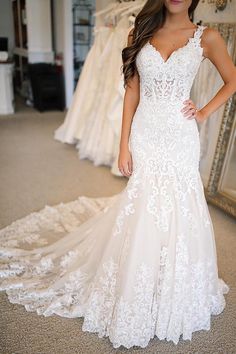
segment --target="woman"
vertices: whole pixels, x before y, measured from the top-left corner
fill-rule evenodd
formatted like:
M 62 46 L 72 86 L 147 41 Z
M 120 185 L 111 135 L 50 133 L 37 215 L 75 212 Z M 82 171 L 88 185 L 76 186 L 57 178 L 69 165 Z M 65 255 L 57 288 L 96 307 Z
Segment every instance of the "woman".
M 200 150 L 197 123 L 205 120 L 236 91 L 236 71 L 223 40 L 217 31 L 203 26 L 196 26 L 190 21 L 189 16 L 199 1 L 183 0 L 148 0 L 136 19 L 135 25 L 128 39 L 128 46 L 123 51 L 123 67 L 126 90 L 124 104 L 120 145 L 119 167 L 123 174 L 129 178 L 126 188 L 119 194 L 106 198 L 89 198 L 84 196 L 73 202 L 52 207 L 47 206 L 41 210 L 13 223 L 1 231 L 2 277 L 1 290 L 7 290 L 9 301 L 24 305 L 26 309 L 47 316 L 54 314 L 66 317 L 84 317 L 83 330 L 98 333 L 99 337 L 108 336 L 115 348 L 122 345 L 129 349 L 133 345 L 146 347 L 153 336 L 173 341 L 176 345 L 181 337 L 191 340 L 193 331 L 210 328 L 211 314 L 218 314 L 223 311 L 225 304 L 224 293 L 228 292 L 228 286 L 218 276 L 213 226 L 210 217 L 198 168 Z M 200 64 L 205 56 L 215 64 L 224 81 L 224 85 L 213 99 L 199 110 L 189 98 L 190 89 Z

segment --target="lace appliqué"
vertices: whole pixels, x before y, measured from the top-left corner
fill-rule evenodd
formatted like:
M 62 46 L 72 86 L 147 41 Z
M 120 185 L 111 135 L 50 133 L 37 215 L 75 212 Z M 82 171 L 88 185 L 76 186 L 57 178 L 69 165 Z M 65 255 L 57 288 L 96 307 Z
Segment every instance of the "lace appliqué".
M 177 344 L 182 334 L 184 339 L 191 339 L 193 331 L 210 328 L 210 314 L 218 314 L 223 311 L 225 305 L 224 294 L 230 289 L 218 276 L 216 261 L 213 229 L 205 198 L 199 170 L 199 137 L 196 120 L 187 120 L 180 111 L 184 100 L 189 98 L 190 89 L 202 58 L 200 42 L 203 26 L 199 26 L 194 36 L 185 47 L 175 52 L 165 64 L 160 57 L 148 44 L 143 47 L 137 57 L 137 66 L 140 76 L 140 102 L 133 118 L 129 144 L 133 162 L 133 172 L 124 191 L 112 197 L 102 198 L 81 197 L 76 201 L 45 208 L 13 223 L 0 231 L 0 290 L 6 290 L 10 302 L 24 305 L 27 311 L 35 311 L 40 315 L 49 316 L 53 314 L 71 318 L 84 317 L 83 330 L 98 333 L 99 337 L 108 336 L 116 349 L 122 345 L 128 348 L 136 345 L 144 348 L 155 335 L 160 339 L 170 340 Z

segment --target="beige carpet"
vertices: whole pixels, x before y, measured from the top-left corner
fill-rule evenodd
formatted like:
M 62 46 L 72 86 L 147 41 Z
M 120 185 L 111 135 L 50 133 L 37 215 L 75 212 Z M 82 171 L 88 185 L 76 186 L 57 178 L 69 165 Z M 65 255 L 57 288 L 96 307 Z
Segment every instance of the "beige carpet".
M 112 176 L 108 167 L 94 167 L 90 161 L 84 160 L 79 160 L 77 151 L 73 146 L 59 143 L 53 139 L 54 130 L 60 125 L 64 117 L 63 113 L 55 112 L 41 114 L 29 109 L 13 116 L 5 117 L 0 117 L 0 224 L 1 228 L 33 211 L 43 208 L 45 204 L 51 205 L 76 199 L 79 195 L 100 196 L 107 196 L 121 191 L 127 182 L 125 178 Z M 218 254 L 219 273 L 229 285 L 231 289 L 226 298 L 227 306 L 222 314 L 212 319 L 212 329 L 208 332 L 202 331 L 194 333 L 192 341 L 185 342 L 181 340 L 177 346 L 169 342 L 153 339 L 146 349 L 134 348 L 128 350 L 122 347 L 115 350 L 107 338 L 98 338 L 96 334 L 81 331 L 83 318 L 70 319 L 57 316 L 47 317 L 39 316 L 35 313 L 26 312 L 23 306 L 9 303 L 4 292 L 0 292 L 1 319 L 0 324 L 0 354 L 80 354 L 143 353 L 167 353 L 182 354 L 187 353 L 206 354 L 231 354 L 236 353 L 236 298 L 235 285 L 236 223 L 233 219 L 214 207 L 209 206 L 215 229 Z

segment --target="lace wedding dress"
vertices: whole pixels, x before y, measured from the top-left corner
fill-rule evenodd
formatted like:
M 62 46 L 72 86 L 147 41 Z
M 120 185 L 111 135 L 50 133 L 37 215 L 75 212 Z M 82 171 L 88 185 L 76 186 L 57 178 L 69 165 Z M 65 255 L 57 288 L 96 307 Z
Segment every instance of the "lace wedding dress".
M 166 62 L 150 42 L 146 43 L 137 56 L 137 66 L 140 76 L 140 102 L 134 115 L 129 142 L 133 160 L 133 173 L 123 191 L 110 197 L 94 198 L 83 196 L 71 202 L 50 206 L 16 221 L 1 230 L 0 239 L 1 265 L 1 290 L 6 290 L 10 302 L 24 305 L 27 311 L 35 311 L 40 315 L 49 316 L 55 314 L 71 318 L 84 317 L 82 331 L 97 332 L 99 337 L 108 336 L 114 347 L 124 346 L 129 349 L 133 345 L 145 347 L 155 335 L 160 339 L 170 340 L 177 344 L 182 334 L 182 339 L 191 339 L 194 331 L 210 328 L 211 314 L 218 315 L 225 307 L 224 295 L 229 289 L 222 279 L 218 278 L 217 261 L 213 226 L 209 213 L 199 172 L 199 137 L 196 120 L 186 120 L 181 111 L 184 100 L 188 98 L 193 81 L 203 58 L 200 42 L 203 26 L 198 26 L 186 45 L 173 52 Z
M 106 46 L 100 59 L 101 66 L 100 71 L 98 74 L 99 79 L 99 83 L 96 94 L 93 97 L 92 109 L 90 114 L 86 114 L 86 123 L 81 135 L 80 137 L 76 131 L 75 137 L 80 139 L 76 146 L 79 151 L 79 155 L 80 159 L 89 159 L 94 162 L 94 165 L 106 165 L 111 166 L 114 160 L 116 136 L 112 125 L 107 116 L 110 108 L 109 104 L 115 96 L 121 75 L 120 74 L 120 69 L 122 64 L 121 53 L 128 35 L 129 23 L 126 15 L 119 20 L 116 26 L 112 31 Z M 96 63 L 96 58 L 93 59 Z M 88 92 L 85 86 L 84 89 Z

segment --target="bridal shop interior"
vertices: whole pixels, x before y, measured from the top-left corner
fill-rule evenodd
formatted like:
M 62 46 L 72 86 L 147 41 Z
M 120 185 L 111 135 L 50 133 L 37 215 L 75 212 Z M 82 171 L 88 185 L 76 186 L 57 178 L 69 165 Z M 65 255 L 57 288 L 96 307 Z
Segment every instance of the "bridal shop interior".
M 127 41 L 127 36 L 134 24 L 135 17 L 144 4 L 143 0 L 0 0 L 0 200 L 0 229 L 30 213 L 36 212 L 46 205 L 50 206 L 75 200 L 78 196 L 105 197 L 118 193 L 125 187 L 127 180 L 118 169 L 119 144 L 124 93 L 123 78 L 121 74 L 121 52 Z M 235 254 L 236 247 L 236 99 L 235 94 L 206 121 L 198 125 L 201 147 L 200 172 L 209 209 L 213 222 L 216 238 L 219 272 L 235 290 L 236 268 Z M 82 319 L 68 319 L 57 316 L 45 317 L 24 311 L 23 307 L 8 302 L 6 293 L 0 293 L 1 309 L 0 352 L 4 354 L 10 353 L 25 354 L 53 353 L 62 354 L 122 353 L 126 350 L 112 348 L 107 339 L 100 340 L 95 334 L 81 332 Z M 212 325 L 211 331 L 194 335 L 192 341 L 181 341 L 179 346 L 166 342 L 155 340 L 145 349 L 130 349 L 129 353 L 187 353 L 230 354 L 236 353 L 235 335 L 236 331 L 236 299 L 234 290 L 227 295 L 228 306 Z M 229 53 L 236 64 L 236 0 L 201 0 L 192 17 L 194 23 L 218 29 L 226 42 Z M 211 62 L 205 59 L 199 69 L 191 91 L 191 98 L 199 108 L 206 104 L 223 84 L 222 79 Z

